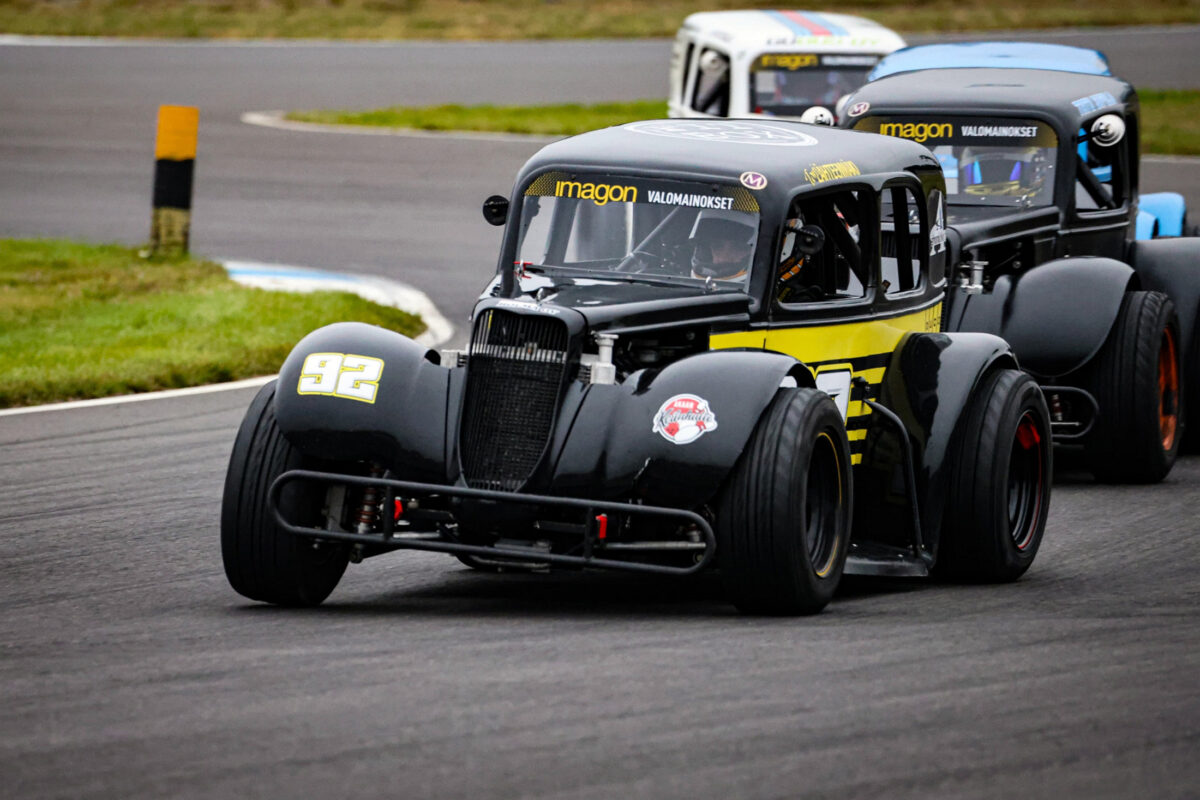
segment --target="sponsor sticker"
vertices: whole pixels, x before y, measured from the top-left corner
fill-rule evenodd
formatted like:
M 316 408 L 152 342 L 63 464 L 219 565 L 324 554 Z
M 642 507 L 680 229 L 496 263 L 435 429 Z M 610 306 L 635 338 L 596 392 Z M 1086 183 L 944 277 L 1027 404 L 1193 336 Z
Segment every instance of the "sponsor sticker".
M 647 196 L 650 203 L 714 209 L 728 210 L 733 208 L 734 198 L 730 196 L 695 194 L 657 190 L 648 190 Z
M 637 188 L 633 186 L 564 180 L 558 180 L 555 185 L 554 196 L 592 200 L 598 206 L 603 206 L 610 202 L 637 202 L 638 192 Z
M 861 175 L 861 171 L 855 162 L 849 160 L 818 165 L 812 163 L 804 172 L 804 177 L 810 184 L 815 185 L 829 181 Z
M 704 434 L 716 430 L 717 420 L 706 400 L 694 394 L 679 394 L 670 398 L 660 407 L 653 420 L 652 432 L 657 433 L 674 444 L 681 445 L 691 443 Z
M 812 54 L 778 53 L 763 54 L 751 68 L 755 70 L 778 69 L 793 71 L 818 66 L 818 55 Z
M 1031 125 L 1022 126 L 1008 125 L 963 125 L 961 129 L 962 135 L 968 137 L 994 137 L 1017 138 L 1035 138 L 1038 134 L 1037 126 Z
M 954 126 L 950 123 L 921 123 L 885 123 L 880 126 L 879 133 L 883 135 L 907 139 L 922 143 L 931 138 L 949 138 L 954 136 Z
M 1081 114 L 1087 114 L 1097 110 L 1118 104 L 1116 98 L 1110 92 L 1100 92 L 1089 96 L 1072 101 L 1072 103 Z
M 717 123 L 695 121 L 653 120 L 630 123 L 624 126 L 626 130 L 644 134 L 680 139 L 771 146 L 812 146 L 817 144 L 817 139 L 807 134 L 777 125 L 755 122 L 722 121 Z
M 867 112 L 870 108 L 870 103 L 866 101 L 862 101 L 855 103 L 849 108 L 847 113 L 851 117 L 857 117 Z
M 742 173 L 739 179 L 742 184 L 752 190 L 759 190 L 764 189 L 767 185 L 768 181 L 766 177 L 760 173 L 752 171 L 747 171 Z

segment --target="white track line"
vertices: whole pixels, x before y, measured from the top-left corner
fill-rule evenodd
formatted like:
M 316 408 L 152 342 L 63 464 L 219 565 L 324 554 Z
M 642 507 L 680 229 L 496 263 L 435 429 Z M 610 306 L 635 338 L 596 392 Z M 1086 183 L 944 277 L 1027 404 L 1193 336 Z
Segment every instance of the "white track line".
M 35 406 L 5 409 L 0 410 L 0 417 L 61 410 L 65 410 L 130 403 L 195 395 L 260 386 L 275 378 L 275 374 L 231 382 L 179 389 L 108 397 L 88 400 L 72 401 Z
M 546 143 L 561 140 L 563 136 L 509 133 L 492 133 L 472 131 L 437 131 L 403 128 L 387 128 L 371 126 L 318 124 L 283 119 L 285 111 L 253 111 L 243 113 L 240 118 L 243 123 L 265 127 L 291 131 L 381 136 L 395 136 L 413 138 L 450 139 L 505 142 Z
M 377 276 L 347 274 L 296 266 L 244 261 L 223 261 L 224 266 L 237 283 L 263 289 L 301 292 L 322 291 L 347 291 L 379 304 L 391 306 L 421 316 L 427 329 L 414 340 L 418 343 L 432 349 L 449 340 L 454 334 L 453 326 L 440 312 L 427 295 L 408 285 Z M 269 375 L 237 381 L 194 387 L 0 410 L 0 417 L 60 410 L 67 410 L 180 397 L 261 386 L 277 376 Z

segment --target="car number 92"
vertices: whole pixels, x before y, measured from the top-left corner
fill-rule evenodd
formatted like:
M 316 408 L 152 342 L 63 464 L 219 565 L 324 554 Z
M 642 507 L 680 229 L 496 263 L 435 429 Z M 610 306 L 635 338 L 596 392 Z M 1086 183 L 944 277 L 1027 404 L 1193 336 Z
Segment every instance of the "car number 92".
M 358 355 L 326 352 L 310 354 L 305 358 L 297 390 L 299 395 L 325 395 L 374 404 L 378 391 L 378 386 L 384 365 L 381 359 Z

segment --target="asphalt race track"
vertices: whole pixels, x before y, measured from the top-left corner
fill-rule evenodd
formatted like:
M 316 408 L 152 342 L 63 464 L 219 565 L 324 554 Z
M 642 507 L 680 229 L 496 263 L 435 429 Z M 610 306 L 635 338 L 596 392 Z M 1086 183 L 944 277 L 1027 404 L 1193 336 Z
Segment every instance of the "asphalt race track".
M 1060 469 L 1045 543 L 1031 573 L 1012 586 L 964 587 L 850 580 L 824 615 L 799 621 L 743 618 L 724 605 L 714 581 L 677 582 L 604 574 L 480 575 L 447 556 L 401 553 L 353 566 L 325 607 L 299 613 L 246 603 L 227 587 L 220 565 L 217 520 L 227 452 L 253 389 L 0 418 L 0 798 L 68 797 L 829 798 L 1194 798 L 1200 795 L 1200 457 L 1183 458 L 1166 482 L 1153 487 L 1097 487 L 1084 474 Z M 206 254 L 350 269 L 394 276 L 425 290 L 457 322 L 494 264 L 498 234 L 479 219 L 478 200 L 507 189 L 532 143 L 306 134 L 251 127 L 237 121 L 244 110 L 496 99 L 501 102 L 662 96 L 667 44 L 660 42 L 479 45 L 0 47 L 0 236 L 60 235 L 137 242 L 148 229 L 154 110 L 162 102 L 202 106 L 194 246 Z M 1108 51 L 1116 71 L 1145 86 L 1193 86 L 1200 28 L 1067 36 Z M 1200 208 L 1200 165 L 1167 162 L 1147 165 L 1143 189 L 1180 189 Z

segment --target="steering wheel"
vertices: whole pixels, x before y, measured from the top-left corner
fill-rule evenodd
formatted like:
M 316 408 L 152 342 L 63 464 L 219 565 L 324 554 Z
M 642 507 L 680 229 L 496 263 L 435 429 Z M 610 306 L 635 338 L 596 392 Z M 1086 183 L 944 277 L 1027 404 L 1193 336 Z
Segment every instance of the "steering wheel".
M 618 272 L 636 274 L 642 273 L 654 266 L 660 266 L 664 265 L 664 259 L 660 256 L 643 249 L 634 249 L 621 260 L 613 271 Z

